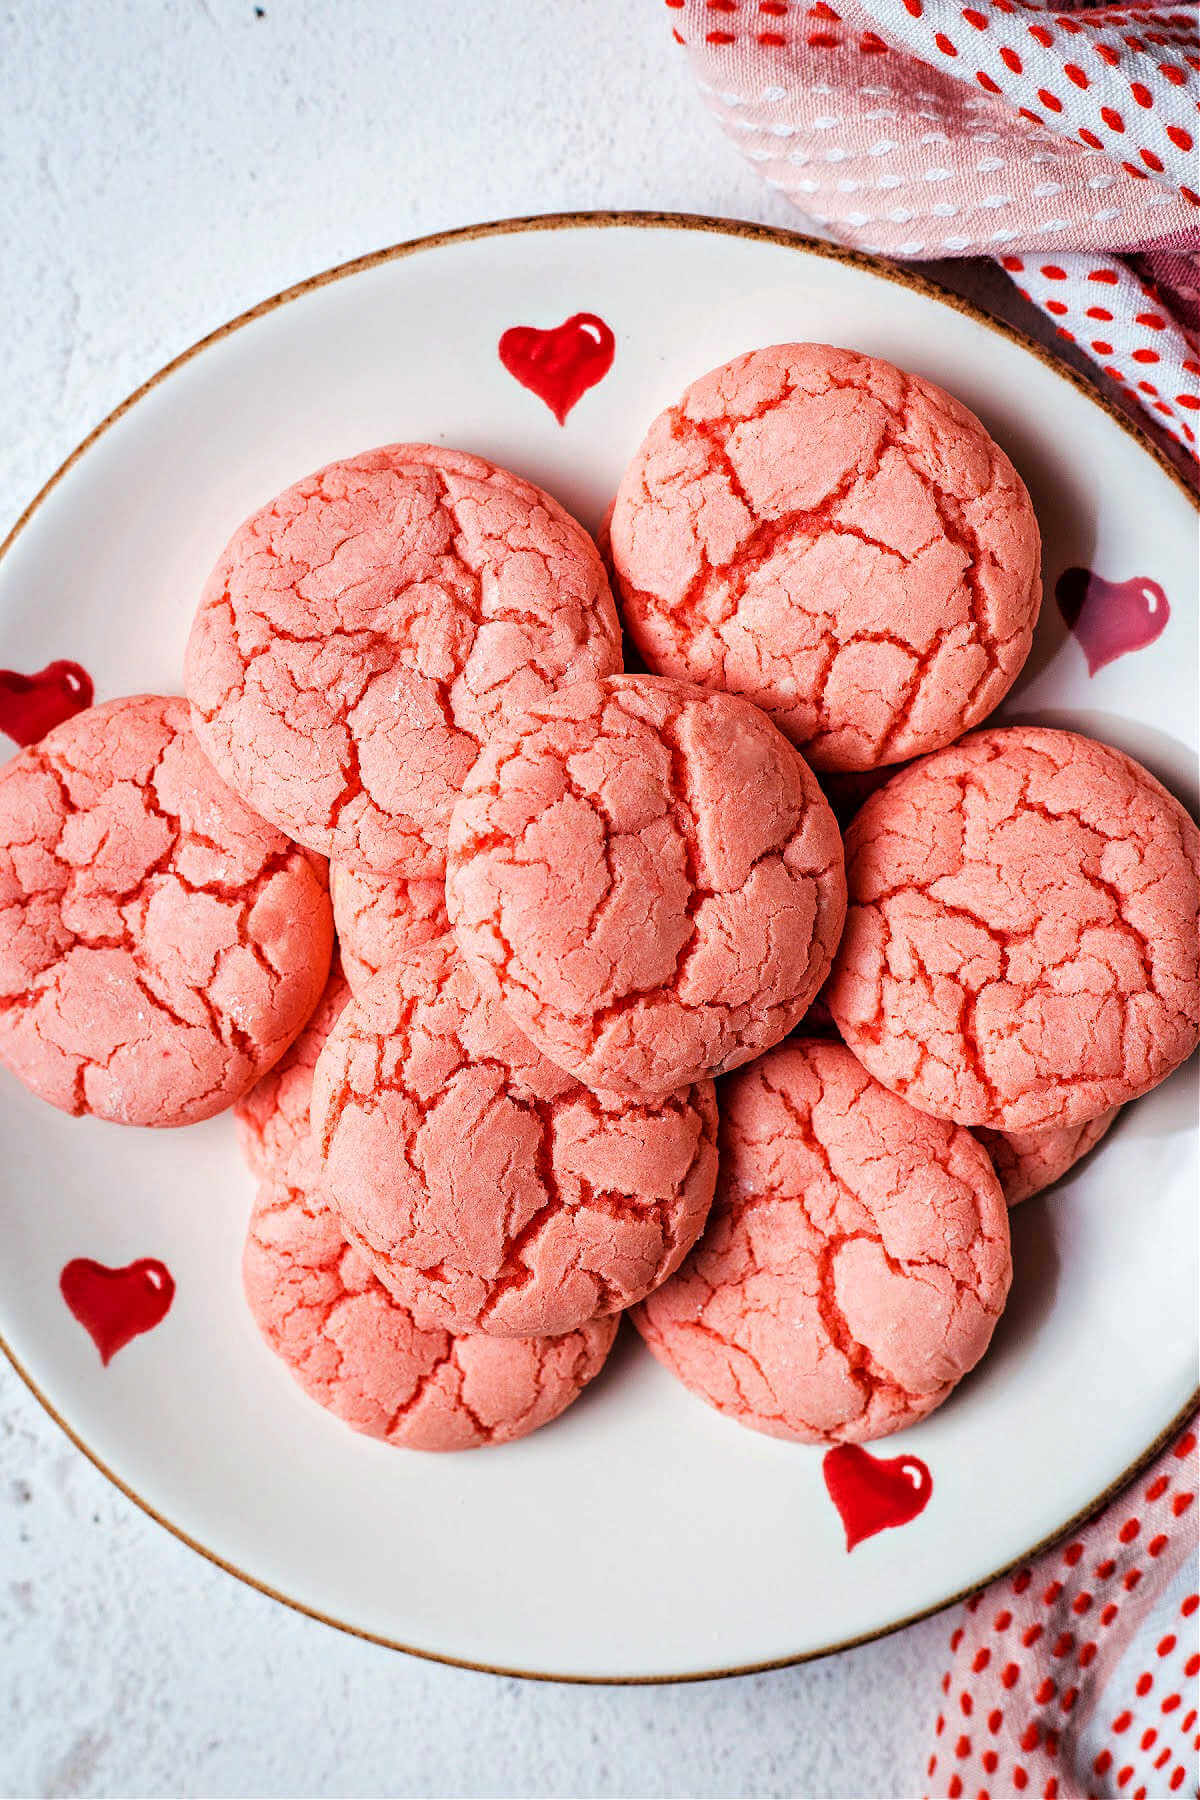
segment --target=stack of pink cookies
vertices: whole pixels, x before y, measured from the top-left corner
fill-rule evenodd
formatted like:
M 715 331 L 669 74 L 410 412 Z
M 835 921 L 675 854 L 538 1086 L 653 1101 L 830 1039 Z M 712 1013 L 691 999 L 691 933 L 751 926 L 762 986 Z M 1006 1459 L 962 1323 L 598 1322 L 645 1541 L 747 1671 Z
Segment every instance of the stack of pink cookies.
M 245 1252 L 245 1293 L 264 1336 L 309 1394 L 354 1427 L 401 1445 L 443 1450 L 509 1441 L 555 1418 L 602 1366 L 626 1309 L 657 1359 L 719 1410 L 756 1429 L 807 1442 L 869 1441 L 930 1413 L 984 1354 L 1012 1282 L 1007 1207 L 1053 1182 L 1100 1139 L 1119 1107 L 1164 1080 L 1200 1038 L 1200 839 L 1181 805 L 1117 749 L 1039 725 L 980 730 L 1028 656 L 1040 602 L 1040 538 L 1025 486 L 976 418 L 930 383 L 855 352 L 788 344 L 746 355 L 701 379 L 655 421 L 622 480 L 605 528 L 620 617 L 596 545 L 550 496 L 476 456 L 395 445 L 330 466 L 286 491 L 241 526 L 208 581 L 187 649 L 185 702 L 148 696 L 92 708 L 15 758 L 0 775 L 0 1060 L 54 1105 L 126 1123 L 180 1125 L 236 1104 L 243 1149 L 259 1184 Z M 869 793 L 843 838 L 827 797 L 848 781 Z M 645 671 L 624 674 L 621 623 Z

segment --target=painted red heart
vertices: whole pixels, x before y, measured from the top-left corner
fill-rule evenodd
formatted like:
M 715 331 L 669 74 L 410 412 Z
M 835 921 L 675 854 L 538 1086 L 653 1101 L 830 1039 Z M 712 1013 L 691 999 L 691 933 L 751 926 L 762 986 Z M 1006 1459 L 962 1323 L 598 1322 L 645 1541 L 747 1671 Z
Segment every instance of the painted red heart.
M 1072 567 L 1060 574 L 1054 590 L 1060 613 L 1083 649 L 1091 677 L 1120 656 L 1148 646 L 1160 636 L 1170 618 L 1170 608 L 1163 587 L 1146 577 L 1135 577 L 1118 584 L 1082 567 Z
M 133 1338 L 155 1328 L 167 1314 L 174 1296 L 175 1283 L 166 1266 L 155 1258 L 141 1258 L 122 1268 L 113 1268 L 82 1257 L 66 1263 L 60 1274 L 60 1290 L 70 1311 L 93 1338 L 104 1365 Z
M 932 1493 L 933 1483 L 929 1468 L 918 1458 L 906 1455 L 880 1460 L 858 1445 L 840 1445 L 829 1451 L 823 1460 L 823 1473 L 828 1492 L 841 1517 L 845 1531 L 847 1551 L 852 1551 L 859 1543 L 881 1531 L 908 1523 L 924 1509 Z
M 518 382 L 542 399 L 562 426 L 581 396 L 607 374 L 614 358 L 615 336 L 607 324 L 595 314 L 580 312 L 550 330 L 520 325 L 505 331 L 499 340 L 498 353 L 503 366 Z
M 0 729 L 21 747 L 38 742 L 51 728 L 91 705 L 94 693 L 92 679 L 78 663 L 58 659 L 32 676 L 10 670 L 0 670 Z

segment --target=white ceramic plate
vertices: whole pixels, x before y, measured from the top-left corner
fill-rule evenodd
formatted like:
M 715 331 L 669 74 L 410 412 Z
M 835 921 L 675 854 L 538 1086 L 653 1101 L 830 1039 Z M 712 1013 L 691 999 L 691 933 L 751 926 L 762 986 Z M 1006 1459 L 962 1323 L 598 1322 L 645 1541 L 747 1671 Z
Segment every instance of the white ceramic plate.
M 1127 1113 L 1076 1177 L 1016 1214 L 1013 1299 L 984 1364 L 932 1419 L 883 1448 L 920 1456 L 933 1474 L 933 1496 L 918 1518 L 847 1550 L 816 1451 L 750 1434 L 685 1393 L 623 1330 L 608 1370 L 560 1422 L 514 1447 L 449 1458 L 398 1451 L 354 1435 L 306 1399 L 260 1341 L 240 1299 L 239 1258 L 252 1192 L 228 1117 L 178 1133 L 129 1130 L 54 1114 L 4 1077 L 0 1095 L 0 1324 L 14 1362 L 88 1454 L 166 1524 L 246 1578 L 333 1622 L 427 1654 L 521 1672 L 594 1679 L 685 1676 L 794 1659 L 884 1631 L 982 1582 L 1092 1506 L 1186 1409 L 1196 1383 L 1196 1139 L 1192 1073 L 1186 1070 Z M 1182 487 L 1129 429 L 1027 346 L 917 283 L 781 233 L 684 221 L 591 217 L 484 229 L 396 249 L 270 302 L 164 372 L 82 449 L 19 527 L 0 564 L 0 663 L 27 672 L 65 656 L 92 672 L 98 697 L 179 687 L 182 649 L 202 579 L 237 522 L 279 488 L 328 460 L 394 439 L 425 439 L 479 451 L 539 482 L 594 527 L 646 423 L 692 377 L 744 349 L 785 339 L 825 339 L 885 355 L 944 384 L 981 415 L 1030 483 L 1046 539 L 1047 601 L 1033 658 L 1005 712 L 1079 727 L 1132 751 L 1194 807 L 1197 730 L 1195 512 Z M 147 1255 L 166 1262 L 178 1287 L 167 1318 L 105 1366 L 58 1294 L 62 1265 L 82 1255 L 116 1266 Z M 617 337 L 612 368 L 560 425 L 500 364 L 496 343 L 507 327 L 555 325 L 579 310 L 601 315 Z M 1171 609 L 1161 636 L 1091 675 L 1053 600 L 1056 576 L 1070 565 L 1160 583 Z

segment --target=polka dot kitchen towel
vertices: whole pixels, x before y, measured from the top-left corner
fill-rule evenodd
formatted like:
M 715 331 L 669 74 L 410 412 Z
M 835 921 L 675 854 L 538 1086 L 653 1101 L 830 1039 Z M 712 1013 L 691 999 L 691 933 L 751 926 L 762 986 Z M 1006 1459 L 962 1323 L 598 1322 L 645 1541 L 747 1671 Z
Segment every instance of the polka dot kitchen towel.
M 1124 1796 L 1126 1800 L 1159 1800 L 1195 1796 L 1200 1775 L 1200 1596 L 1196 1553 L 1197 1437 L 1195 1421 L 1140 1478 L 1077 1535 L 967 1602 L 954 1621 L 923 1792 L 931 1796 L 1074 1800 L 1078 1796 Z
M 1194 459 L 1200 434 L 1200 127 L 1200 32 L 1195 4 L 1072 5 L 1058 11 L 1028 0 L 712 0 L 666 0 L 667 16 L 711 111 L 764 178 L 793 201 L 820 235 L 898 259 L 989 255 L 1096 365 L 1128 405 L 1145 407 Z

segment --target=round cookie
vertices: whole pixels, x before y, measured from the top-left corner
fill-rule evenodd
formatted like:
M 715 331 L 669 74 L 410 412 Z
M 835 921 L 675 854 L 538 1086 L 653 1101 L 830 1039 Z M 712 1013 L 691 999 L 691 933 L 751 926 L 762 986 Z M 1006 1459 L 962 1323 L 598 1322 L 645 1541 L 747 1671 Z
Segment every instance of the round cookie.
M 1113 1109 L 1081 1124 L 1038 1132 L 1006 1133 L 978 1127 L 974 1134 L 988 1153 L 1010 1208 L 1050 1187 L 1086 1156 L 1105 1135 L 1121 1109 Z
M 323 864 L 258 817 L 222 782 L 196 742 L 184 699 L 135 695 L 77 713 L 0 769 L 0 1060 L 37 1095 L 66 1111 L 134 1125 L 177 1126 L 207 1118 L 231 1104 L 280 1057 L 312 1012 L 324 987 L 332 946 L 332 922 Z
M 410 949 L 448 931 L 444 878 L 391 879 L 335 865 L 330 870 L 330 888 L 335 926 L 346 976 L 352 990 L 357 993 L 379 970 L 402 958 Z
M 352 995 L 336 951 L 326 987 L 306 1026 L 280 1060 L 235 1104 L 234 1115 L 240 1149 L 251 1171 L 262 1181 L 276 1181 L 293 1188 L 313 1188 L 319 1176 L 319 1161 L 311 1147 L 311 1099 L 315 1064 L 332 1028 Z
M 267 1180 L 259 1188 L 244 1254 L 243 1279 L 248 1304 L 262 1335 L 306 1393 L 354 1429 L 401 1447 L 430 1451 L 454 1451 L 505 1443 L 527 1435 L 562 1414 L 604 1365 L 619 1323 L 616 1317 L 591 1320 L 563 1336 L 534 1338 L 455 1336 L 442 1329 L 422 1329 L 376 1279 L 365 1259 L 347 1243 L 330 1209 L 310 1192 Z
M 850 909 L 826 999 L 844 1040 L 876 1078 L 923 1109 L 968 1125 L 1010 1132 L 1039 1131 L 1082 1123 L 1151 1089 L 1195 1049 L 1200 1032 L 1199 833 L 1179 803 L 1132 759 L 1109 746 L 1066 732 L 1037 726 L 980 732 L 900 773 L 867 800 L 845 835 Z
M 237 1106 L 242 1149 L 260 1182 L 243 1257 L 244 1289 L 252 1314 L 266 1340 L 308 1394 L 354 1428 L 397 1445 L 424 1450 L 455 1450 L 514 1440 L 557 1417 L 601 1368 L 615 1336 L 618 1319 L 593 1320 L 560 1339 L 454 1337 L 442 1330 L 423 1330 L 375 1278 L 363 1257 L 350 1246 L 315 1184 L 320 1162 L 311 1152 L 310 1109 L 314 1067 L 325 1039 L 350 995 L 344 980 L 335 969 L 313 1018 L 284 1057 Z
M 641 1298 L 676 1268 L 704 1226 L 716 1174 L 716 1107 L 708 1082 L 645 1106 L 591 1093 L 539 1054 L 491 997 L 483 996 L 449 936 L 414 950 L 371 982 L 343 1011 L 318 1061 L 313 1098 L 313 1139 L 322 1159 L 322 1191 L 384 1284 L 425 1325 L 508 1336 L 558 1335 L 595 1316 L 615 1313 Z
M 187 649 L 186 685 L 201 743 L 231 786 L 297 840 L 350 866 L 390 875 L 440 875 L 446 828 L 455 795 L 480 746 L 504 718 L 541 698 L 565 680 L 606 674 L 620 667 L 620 630 L 603 568 L 592 540 L 549 495 L 478 457 L 422 445 L 397 445 L 332 464 L 286 491 L 244 523 L 223 553 L 204 590 Z
M 777 1042 L 799 1021 L 825 977 L 841 930 L 845 900 L 842 848 L 836 822 L 805 762 L 757 708 L 734 696 L 706 694 L 689 684 L 648 676 L 620 676 L 563 689 L 489 743 L 468 778 L 452 819 L 446 900 L 458 943 L 478 978 L 545 1055 L 588 1085 L 639 1097 L 660 1094 L 744 1062 Z
M 633 1312 L 634 1323 L 657 1359 L 720 1412 L 771 1435 L 807 1442 L 867 1442 L 918 1421 L 939 1405 L 985 1352 L 1009 1291 L 1011 1268 L 1007 1212 L 998 1182 L 983 1149 L 966 1130 L 919 1113 L 875 1082 L 844 1047 L 818 1040 L 791 1040 L 722 1084 L 718 1191 L 706 1235 L 676 1275 Z
M 610 552 L 627 628 L 650 669 L 748 697 L 766 710 L 818 770 L 861 769 L 905 760 L 947 744 L 994 709 L 1013 683 L 1029 651 L 1041 598 L 1039 533 L 1029 496 L 1014 468 L 974 415 L 935 385 L 870 356 L 817 344 L 783 344 L 743 355 L 698 380 L 655 422 L 619 484 L 609 527 Z

